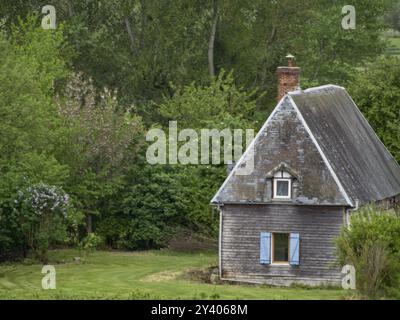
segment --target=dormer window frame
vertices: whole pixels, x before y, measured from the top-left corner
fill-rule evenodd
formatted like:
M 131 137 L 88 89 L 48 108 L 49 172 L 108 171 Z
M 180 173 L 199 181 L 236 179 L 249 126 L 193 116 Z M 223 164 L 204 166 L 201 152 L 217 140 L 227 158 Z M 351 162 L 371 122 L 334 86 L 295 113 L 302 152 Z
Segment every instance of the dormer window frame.
M 266 198 L 268 201 L 277 202 L 281 201 L 284 202 L 288 202 L 293 201 L 294 198 L 297 197 L 299 190 L 299 186 L 300 174 L 283 161 L 277 166 L 273 168 L 273 169 L 266 173 L 266 184 L 267 182 L 266 193 L 267 193 Z M 284 196 L 277 194 L 278 186 L 280 181 L 288 183 L 288 194 Z
M 280 200 L 288 200 L 292 199 L 292 180 L 293 178 L 291 174 L 286 171 L 282 170 L 278 170 L 280 171 L 275 172 L 273 180 L 273 199 Z M 278 192 L 278 186 L 279 182 L 287 182 L 287 188 L 288 192 L 287 195 L 281 195 L 277 194 Z

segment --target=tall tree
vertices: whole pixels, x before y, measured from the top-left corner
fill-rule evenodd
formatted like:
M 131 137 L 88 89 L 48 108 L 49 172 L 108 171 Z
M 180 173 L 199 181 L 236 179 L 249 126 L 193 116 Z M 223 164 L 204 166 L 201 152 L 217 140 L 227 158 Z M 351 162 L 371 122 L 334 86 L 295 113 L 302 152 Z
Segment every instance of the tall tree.
M 214 48 L 216 33 L 218 20 L 219 16 L 218 9 L 218 0 L 213 0 L 212 16 L 211 27 L 210 37 L 208 47 L 208 55 L 209 73 L 211 77 L 215 77 L 214 53 Z
M 60 112 L 67 127 L 71 128 L 71 137 L 72 146 L 63 159 L 71 168 L 71 193 L 76 195 L 80 208 L 86 215 L 86 225 L 88 234 L 93 232 L 92 216 L 99 213 L 101 199 L 108 194 L 115 191 L 122 173 L 127 170 L 127 165 L 132 158 L 137 147 L 135 143 L 142 132 L 141 119 L 134 114 L 134 110 L 122 111 L 118 109 L 116 94 L 105 89 L 99 95 L 90 80 L 84 80 L 81 74 L 75 74 L 68 83 L 63 97 L 59 98 L 58 104 Z
M 56 31 L 50 31 L 35 27 L 37 20 L 31 19 L 15 27 L 9 39 L 1 31 L 0 36 L 0 184 L 0 259 L 10 258 L 23 254 L 26 242 L 20 215 L 16 213 L 15 195 L 28 187 L 41 182 L 62 186 L 68 180 L 69 168 L 61 162 L 57 155 L 62 152 L 67 132 L 63 126 L 61 119 L 53 102 L 54 88 L 56 83 L 63 80 L 67 74 L 66 63 L 63 59 L 64 39 L 60 30 Z

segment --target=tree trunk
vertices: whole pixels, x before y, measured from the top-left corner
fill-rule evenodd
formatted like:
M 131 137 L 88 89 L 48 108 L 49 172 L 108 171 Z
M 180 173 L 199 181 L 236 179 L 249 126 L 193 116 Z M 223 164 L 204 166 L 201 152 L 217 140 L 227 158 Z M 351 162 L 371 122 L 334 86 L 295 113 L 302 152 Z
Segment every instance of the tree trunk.
M 69 0 L 67 1 L 68 9 L 69 17 L 72 17 L 74 14 L 72 5 L 71 0 Z
M 133 54 L 134 53 L 135 55 L 136 51 L 135 36 L 133 31 L 131 25 L 129 18 L 130 17 L 125 17 L 124 19 L 125 25 L 129 36 L 130 42 L 130 46 Z
M 146 4 L 146 0 L 141 0 L 141 26 L 140 43 L 140 47 L 141 49 L 144 48 L 145 42 L 145 31 L 147 23 L 147 19 Z
M 208 61 L 209 73 L 211 77 L 215 76 L 214 55 L 214 47 L 216 31 L 218 20 L 218 4 L 217 0 L 213 0 L 213 14 L 211 32 L 209 40 L 208 49 Z
M 86 216 L 86 230 L 88 234 L 93 232 L 92 219 L 92 215 L 90 214 Z

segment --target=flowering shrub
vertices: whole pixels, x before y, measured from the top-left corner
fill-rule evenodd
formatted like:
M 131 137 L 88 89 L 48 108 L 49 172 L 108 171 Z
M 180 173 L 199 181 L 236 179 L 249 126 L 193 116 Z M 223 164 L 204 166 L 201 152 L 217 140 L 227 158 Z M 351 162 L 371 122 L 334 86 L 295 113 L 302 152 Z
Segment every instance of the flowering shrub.
M 47 250 L 51 243 L 65 241 L 67 237 L 66 232 L 66 219 L 71 208 L 69 195 L 64 192 L 61 188 L 41 183 L 19 191 L 15 200 L 14 199 L 15 210 L 19 218 L 20 226 L 25 238 L 25 242 L 28 250 L 33 249 L 38 258 L 44 262 L 47 262 Z
M 69 195 L 65 193 L 62 189 L 55 186 L 50 186 L 46 184 L 42 183 L 37 185 L 29 187 L 23 191 L 20 190 L 16 199 L 15 200 L 15 205 L 24 207 L 28 209 L 32 209 L 32 212 L 40 216 L 47 212 L 51 212 L 56 214 L 61 213 L 66 219 L 70 200 Z

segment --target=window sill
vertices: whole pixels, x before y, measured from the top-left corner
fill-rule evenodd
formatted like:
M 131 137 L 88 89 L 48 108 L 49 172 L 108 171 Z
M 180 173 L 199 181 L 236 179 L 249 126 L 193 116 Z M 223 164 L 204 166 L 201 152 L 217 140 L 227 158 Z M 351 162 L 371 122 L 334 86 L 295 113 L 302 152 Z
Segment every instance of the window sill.
M 287 262 L 288 263 L 282 262 L 273 262 L 272 261 L 271 266 L 289 266 L 291 265 Z

